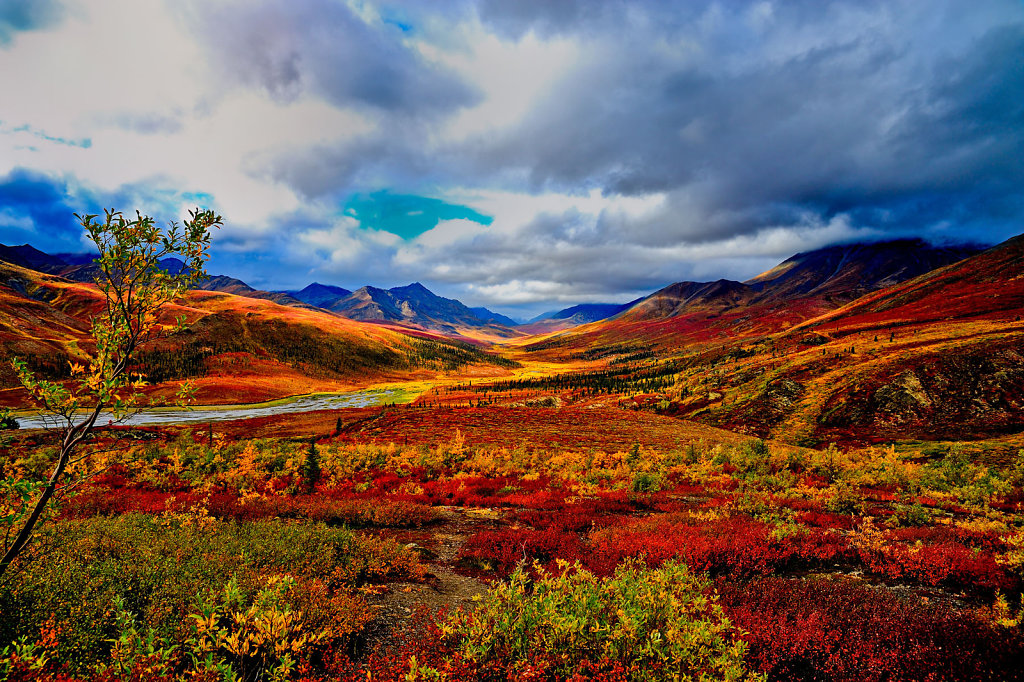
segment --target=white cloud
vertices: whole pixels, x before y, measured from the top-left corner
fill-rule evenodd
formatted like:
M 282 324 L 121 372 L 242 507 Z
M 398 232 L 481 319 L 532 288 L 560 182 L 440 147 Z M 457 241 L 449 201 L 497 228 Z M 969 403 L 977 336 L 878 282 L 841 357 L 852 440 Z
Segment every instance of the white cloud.
M 526 117 L 541 98 L 548 95 L 556 85 L 572 71 L 582 57 L 579 44 L 564 37 L 543 41 L 531 32 L 516 41 L 506 40 L 488 32 L 477 21 L 458 26 L 461 44 L 454 46 L 448 41 L 443 49 L 434 44 L 415 43 L 421 54 L 450 68 L 476 87 L 483 95 L 480 103 L 450 118 L 440 135 L 450 141 L 459 141 L 513 125 Z
M 467 241 L 491 228 L 471 220 L 459 219 L 452 220 L 442 220 L 433 228 L 418 236 L 414 241 L 415 245 L 433 249 L 438 249 L 460 241 Z
M 241 89 L 223 91 L 196 39 L 161 2 L 141 0 L 96 0 L 78 5 L 64 24 L 51 31 L 26 34 L 9 50 L 0 51 L 0 91 L 19 94 L 5 99 L 3 122 L 6 129 L 29 125 L 49 136 L 91 140 L 88 149 L 48 141 L 27 133 L 0 135 L 0 174 L 20 166 L 58 175 L 71 174 L 101 191 L 112 192 L 125 185 L 143 182 L 211 195 L 233 229 L 273 229 L 269 216 L 298 208 L 299 199 L 292 189 L 251 172 L 262 158 L 296 146 L 308 146 L 355 137 L 373 130 L 375 123 L 362 114 L 333 106 L 310 94 L 285 104 L 274 101 L 261 92 Z

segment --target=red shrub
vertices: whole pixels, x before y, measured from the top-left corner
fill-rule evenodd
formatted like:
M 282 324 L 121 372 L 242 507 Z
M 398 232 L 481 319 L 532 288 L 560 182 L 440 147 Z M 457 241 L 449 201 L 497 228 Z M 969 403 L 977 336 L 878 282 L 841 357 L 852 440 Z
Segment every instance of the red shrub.
M 495 572 L 498 576 L 505 577 L 521 562 L 530 563 L 535 560 L 547 565 L 557 558 L 573 561 L 581 558 L 582 544 L 577 535 L 553 528 L 544 530 L 517 529 L 479 532 L 469 538 L 456 559 L 464 565 L 468 564 L 476 568 Z
M 644 519 L 639 522 L 607 529 L 593 535 L 593 546 L 586 559 L 588 567 L 603 574 L 610 573 L 621 560 L 630 556 L 645 555 L 649 564 L 656 565 L 676 556 L 696 571 L 743 576 L 762 575 L 780 570 L 851 561 L 856 557 L 843 535 L 816 529 L 805 535 L 778 539 L 772 535 L 770 526 L 746 517 L 730 517 L 711 523 L 697 525 L 687 520 L 681 521 L 669 517 L 665 519 Z
M 1018 631 L 995 628 L 970 612 L 955 612 L 938 606 L 905 603 L 887 591 L 840 578 L 799 580 L 766 577 L 744 584 L 718 581 L 719 599 L 750 645 L 747 661 L 751 668 L 768 674 L 769 679 L 806 680 L 1020 680 L 1024 675 L 1017 664 L 1024 652 L 1024 639 Z
M 860 556 L 865 565 L 874 573 L 892 579 L 911 579 L 935 586 L 944 585 L 948 587 L 986 594 L 990 594 L 996 590 L 1011 591 L 1020 588 L 1019 582 L 998 565 L 990 553 L 974 550 L 954 542 L 943 542 L 916 547 L 904 545 L 887 545 L 879 551 L 861 551 Z
M 977 548 L 990 552 L 1001 552 L 1007 549 L 1006 544 L 997 532 L 991 531 L 977 531 L 951 526 L 923 526 L 898 529 L 890 532 L 889 537 L 904 542 L 913 543 L 920 542 L 924 544 L 947 543 L 960 543 L 973 548 Z
M 166 511 L 169 500 L 173 499 L 188 504 L 195 504 L 199 497 L 189 493 L 174 495 L 169 493 L 131 488 L 125 488 L 114 490 L 104 487 L 90 487 L 65 501 L 61 508 L 61 516 L 65 518 L 86 518 L 92 516 L 114 516 L 129 513 L 159 514 Z
M 800 512 L 808 512 L 806 511 L 818 512 L 823 510 L 823 505 L 821 501 L 808 499 L 779 497 L 774 497 L 773 500 L 778 506 L 788 508 Z
M 850 516 L 830 513 L 826 512 L 807 511 L 797 515 L 797 520 L 801 523 L 808 526 L 833 529 L 852 530 L 856 524 L 856 519 Z
M 597 528 L 601 528 L 619 523 L 622 519 L 622 515 L 634 511 L 641 502 L 636 499 L 631 500 L 623 493 L 610 493 L 594 499 L 587 499 L 566 505 L 564 497 L 557 506 L 549 503 L 545 509 L 531 509 L 519 511 L 513 514 L 512 518 L 516 521 L 530 525 L 537 529 L 554 528 L 563 531 L 578 533 Z

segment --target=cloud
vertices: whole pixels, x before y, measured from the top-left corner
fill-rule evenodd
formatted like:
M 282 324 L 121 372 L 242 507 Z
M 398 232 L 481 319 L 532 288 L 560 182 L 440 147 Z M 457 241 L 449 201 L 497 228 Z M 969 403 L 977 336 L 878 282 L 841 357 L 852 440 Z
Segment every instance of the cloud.
M 345 4 L 329 0 L 295 3 L 282 0 L 257 3 L 237 1 L 193 4 L 186 15 L 204 38 L 203 42 L 226 81 L 260 87 L 276 99 L 289 102 L 308 89 L 339 106 L 357 106 L 418 117 L 447 112 L 473 102 L 476 96 L 473 88 L 442 68 L 427 62 L 404 44 L 401 26 L 359 15 Z
M 96 212 L 98 209 L 92 197 L 82 193 L 63 179 L 48 176 L 24 169 L 16 169 L 0 179 L 0 232 L 3 236 L 2 241 L 8 245 L 30 243 L 37 248 L 53 251 L 79 251 L 85 245 L 83 232 L 73 213 Z
M 35 173 L 28 179 L 67 195 L 39 201 L 58 212 L 96 198 L 143 204 L 170 216 L 192 201 L 220 210 L 227 221 L 215 244 L 215 266 L 260 287 L 300 286 L 313 279 L 351 286 L 391 286 L 417 280 L 471 303 L 525 307 L 629 298 L 686 278 L 749 277 L 795 252 L 843 240 L 908 236 L 993 243 L 1020 232 L 1024 209 L 1024 6 L 1016 0 L 848 0 L 679 0 L 490 0 L 212 1 L 163 4 L 140 0 L 66 1 L 66 10 L 25 21 L 7 9 L 59 6 L 8 2 L 0 16 L 0 90 L 20 93 L 5 104 L 0 139 L 0 174 Z M 24 239 L 52 216 L 23 202 L 0 209 L 0 240 Z
M 10 135 L 17 137 L 21 136 L 34 138 L 34 141 L 39 141 L 80 148 L 87 149 L 92 146 L 92 142 L 90 138 L 85 138 L 75 139 L 64 137 L 51 135 L 42 130 L 37 129 L 30 125 L 26 124 L 7 129 L 0 121 L 0 134 Z
M 106 191 L 86 184 L 73 177 L 55 176 L 23 168 L 16 168 L 0 178 L 0 242 L 10 245 L 28 243 L 47 252 L 85 252 L 93 248 L 75 215 L 94 214 L 102 216 L 105 209 L 112 208 L 131 215 L 136 209 L 161 223 L 186 217 L 188 209 L 200 205 L 210 205 L 210 198 L 196 193 L 180 192 L 172 184 L 163 184 L 152 178 L 140 183 L 125 184 L 112 191 Z

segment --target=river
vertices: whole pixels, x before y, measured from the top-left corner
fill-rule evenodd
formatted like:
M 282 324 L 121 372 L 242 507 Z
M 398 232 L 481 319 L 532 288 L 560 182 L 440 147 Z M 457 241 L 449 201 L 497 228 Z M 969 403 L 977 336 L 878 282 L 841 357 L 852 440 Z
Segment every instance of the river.
M 118 423 L 137 426 L 162 425 L 174 425 L 234 420 L 331 409 L 364 407 L 382 404 L 399 392 L 393 389 L 375 389 L 342 394 L 321 394 L 276 401 L 271 404 L 200 406 L 191 409 L 167 407 L 149 409 L 129 417 Z M 16 415 L 21 429 L 43 428 L 57 424 L 54 419 L 36 414 Z M 98 427 L 108 424 L 112 417 L 109 413 L 103 412 L 97 421 Z

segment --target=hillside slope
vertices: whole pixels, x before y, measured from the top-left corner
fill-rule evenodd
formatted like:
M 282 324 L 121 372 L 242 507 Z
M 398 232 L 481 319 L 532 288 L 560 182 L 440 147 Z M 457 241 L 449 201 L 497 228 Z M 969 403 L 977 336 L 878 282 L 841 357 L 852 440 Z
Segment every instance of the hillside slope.
M 888 242 L 841 245 L 795 255 L 770 270 L 747 281 L 677 282 L 647 296 L 613 317 L 563 333 L 565 347 L 571 349 L 636 342 L 654 345 L 667 352 L 694 344 L 740 338 L 757 338 L 777 333 L 827 313 L 862 295 L 894 285 L 977 253 L 978 249 L 970 247 L 933 247 L 920 240 L 899 240 Z
M 1024 242 L 1022 235 L 979 254 L 896 285 L 869 294 L 771 337 L 719 344 L 678 381 L 679 412 L 715 424 L 808 443 L 859 441 L 866 442 L 911 438 L 973 439 L 1024 431 Z
M 200 402 L 249 402 L 315 391 L 346 390 L 386 380 L 398 380 L 456 370 L 467 365 L 480 365 L 499 375 L 508 363 L 483 351 L 429 333 L 414 337 L 387 327 L 350 320 L 317 309 L 283 306 L 271 301 L 197 289 L 179 303 L 166 306 L 162 318 L 169 331 L 176 316 L 184 314 L 188 327 L 184 332 L 168 334 L 145 345 L 137 354 L 142 369 L 156 385 L 150 392 L 158 396 L 169 396 L 183 379 L 195 380 Z M 89 320 L 101 310 L 104 301 L 94 285 L 75 282 L 0 261 L 0 354 L 24 358 L 32 369 L 51 379 L 68 378 L 68 360 L 83 358 L 90 347 Z M 24 398 L 9 364 L 0 364 L 0 405 L 21 405 Z
M 747 281 L 750 285 L 762 287 L 763 295 L 759 300 L 783 301 L 806 296 L 816 296 L 826 298 L 834 302 L 848 302 L 868 293 L 900 283 L 977 254 L 982 249 L 969 246 L 935 247 L 917 238 L 884 242 L 840 245 L 794 255 L 774 268 Z

